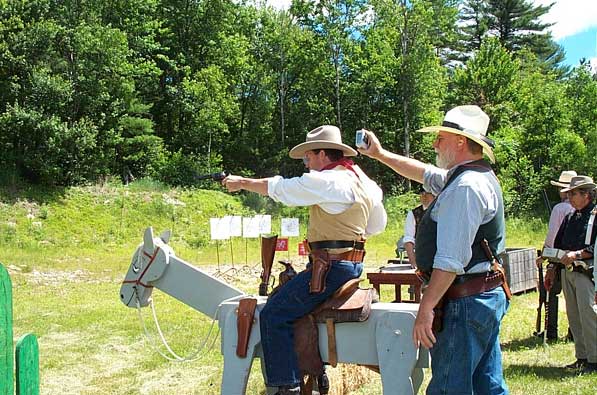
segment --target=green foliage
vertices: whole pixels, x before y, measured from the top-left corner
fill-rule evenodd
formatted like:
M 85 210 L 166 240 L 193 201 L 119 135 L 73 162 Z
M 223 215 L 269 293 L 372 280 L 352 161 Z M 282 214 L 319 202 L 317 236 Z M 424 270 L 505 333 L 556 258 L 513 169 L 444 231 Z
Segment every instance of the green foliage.
M 53 116 L 47 117 L 38 111 L 25 109 L 17 105 L 9 107 L 6 112 L 0 115 L 0 154 L 4 157 L 7 167 L 25 178 L 29 181 L 52 185 L 76 184 L 95 175 L 95 153 L 98 131 L 90 121 L 84 118 L 70 126 Z
M 477 103 L 491 116 L 490 133 L 496 139 L 497 173 L 504 182 L 509 210 L 534 210 L 541 187 L 560 170 L 572 168 L 593 176 L 597 151 L 596 78 L 585 62 L 568 75 L 560 65 L 561 53 L 540 19 L 550 8 L 523 1 L 390 0 L 294 1 L 287 12 L 261 6 L 262 2 L 153 0 L 75 1 L 0 1 L 0 149 L 6 164 L 0 172 L 0 182 L 16 186 L 22 179 L 42 185 L 81 185 L 120 176 L 125 181 L 149 177 L 177 186 L 196 186 L 195 174 L 223 171 L 260 177 L 276 175 L 295 176 L 304 171 L 301 162 L 289 159 L 287 150 L 304 140 L 307 131 L 325 123 L 341 126 L 344 142 L 352 144 L 355 130 L 363 127 L 375 131 L 384 146 L 394 152 L 432 162 L 435 156 L 429 135 L 414 131 L 439 122 L 446 109 L 459 104 Z M 409 190 L 411 184 L 384 165 L 366 158 L 356 160 L 391 196 Z M 203 182 L 202 188 L 218 188 L 218 184 Z M 526 174 L 521 164 L 533 167 Z

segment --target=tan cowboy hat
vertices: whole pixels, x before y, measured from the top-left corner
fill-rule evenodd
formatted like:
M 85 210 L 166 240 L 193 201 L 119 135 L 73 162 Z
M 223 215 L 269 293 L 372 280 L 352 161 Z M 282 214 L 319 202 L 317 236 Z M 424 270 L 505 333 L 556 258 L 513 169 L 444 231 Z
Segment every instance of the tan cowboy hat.
M 569 187 L 562 189 L 561 192 L 568 192 L 578 188 L 587 189 L 595 189 L 596 185 L 591 177 L 582 175 L 578 176 L 575 176 L 571 179 Z
M 551 185 L 562 187 L 568 187 L 573 176 L 574 178 L 578 174 L 574 171 L 562 171 L 559 177 L 558 181 L 550 181 Z
M 344 154 L 344 156 L 356 156 L 357 152 L 349 146 L 342 143 L 341 133 L 338 127 L 330 125 L 323 125 L 309 132 L 306 137 L 306 142 L 297 145 L 290 150 L 289 156 L 294 159 L 302 159 L 304 156 L 306 151 L 317 149 L 334 149 L 341 150 Z
M 489 116 L 481 110 L 481 108 L 475 105 L 458 106 L 448 111 L 445 115 L 442 125 L 422 128 L 418 132 L 434 132 L 443 131 L 464 136 L 479 144 L 483 147 L 483 152 L 488 156 L 492 163 L 495 163 L 495 157 L 493 152 L 494 144 L 493 140 L 486 137 L 489 120 Z

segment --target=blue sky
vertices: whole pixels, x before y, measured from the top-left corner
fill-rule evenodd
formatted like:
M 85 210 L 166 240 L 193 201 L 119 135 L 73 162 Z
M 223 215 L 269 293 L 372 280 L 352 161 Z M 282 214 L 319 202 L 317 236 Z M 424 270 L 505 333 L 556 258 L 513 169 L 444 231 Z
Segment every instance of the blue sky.
M 597 70 L 597 0 L 557 0 L 549 13 L 544 18 L 545 22 L 555 23 L 551 28 L 554 39 L 566 49 L 566 63 L 573 66 L 578 65 L 579 60 L 583 57 L 589 59 L 593 66 L 594 70 Z M 551 3 L 554 0 L 533 0 L 533 4 L 542 5 Z
M 566 58 L 565 63 L 574 66 L 578 65 L 579 60 L 583 57 L 590 60 L 595 70 L 597 70 L 597 0 L 530 0 L 537 5 L 545 5 L 553 2 L 555 3 L 551 10 L 544 18 L 545 22 L 555 23 L 551 28 L 554 39 L 563 46 L 566 52 Z M 267 0 L 267 3 L 277 8 L 287 8 L 292 0 Z

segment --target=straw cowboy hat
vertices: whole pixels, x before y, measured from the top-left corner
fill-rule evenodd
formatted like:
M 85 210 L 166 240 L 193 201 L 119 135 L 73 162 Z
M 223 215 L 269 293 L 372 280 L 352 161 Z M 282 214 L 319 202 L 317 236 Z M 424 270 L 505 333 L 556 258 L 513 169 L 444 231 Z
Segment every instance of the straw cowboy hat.
M 569 187 L 562 189 L 561 192 L 568 192 L 579 188 L 586 189 L 595 189 L 596 185 L 591 177 L 587 176 L 579 175 L 581 176 L 575 176 L 571 179 Z
M 562 171 L 559 177 L 558 181 L 550 181 L 551 185 L 562 187 L 568 187 L 573 176 L 574 178 L 578 174 L 574 171 Z
M 352 148 L 342 143 L 341 133 L 338 127 L 330 125 L 323 125 L 309 132 L 306 137 L 306 142 L 298 144 L 289 151 L 289 156 L 294 159 L 302 159 L 304 156 L 306 151 L 317 149 L 334 149 L 341 150 L 344 154 L 344 156 L 356 156 L 357 152 Z
M 486 137 L 489 120 L 489 116 L 480 109 L 477 105 L 464 105 L 458 106 L 448 111 L 445 115 L 442 125 L 422 128 L 418 132 L 434 132 L 443 131 L 455 134 L 461 135 L 477 143 L 483 147 L 483 152 L 488 156 L 492 163 L 495 163 L 495 157 L 493 152 L 494 144 L 493 140 Z

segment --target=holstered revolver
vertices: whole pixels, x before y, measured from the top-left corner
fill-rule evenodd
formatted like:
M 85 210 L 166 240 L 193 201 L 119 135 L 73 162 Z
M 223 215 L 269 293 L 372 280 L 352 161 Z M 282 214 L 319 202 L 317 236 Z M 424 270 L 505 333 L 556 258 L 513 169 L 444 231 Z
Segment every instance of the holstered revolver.
M 261 237 L 261 261 L 262 265 L 261 282 L 259 286 L 259 296 L 268 296 L 268 289 L 275 252 L 277 240 L 277 234 L 269 237 Z
M 311 264 L 311 269 L 312 271 L 310 285 L 309 283 L 310 288 L 309 293 L 320 293 L 324 291 L 326 286 L 326 278 L 330 268 L 331 264 L 328 253 L 324 250 L 318 250 L 316 251 L 312 251 L 310 257 L 312 261 Z

